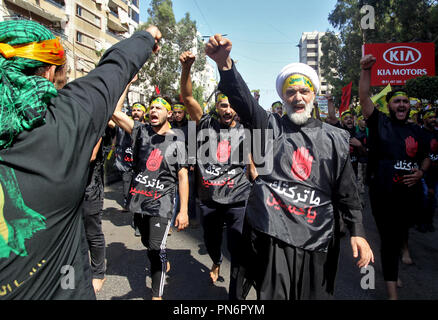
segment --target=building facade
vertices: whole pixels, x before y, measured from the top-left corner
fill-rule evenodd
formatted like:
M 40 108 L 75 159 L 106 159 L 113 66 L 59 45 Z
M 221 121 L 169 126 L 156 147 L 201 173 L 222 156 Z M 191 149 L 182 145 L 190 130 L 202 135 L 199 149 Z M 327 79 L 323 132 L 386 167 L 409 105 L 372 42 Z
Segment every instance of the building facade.
M 132 34 L 139 25 L 139 0 L 0 0 L 0 21 L 11 19 L 29 19 L 40 23 L 52 30 L 54 34 L 60 37 L 66 51 L 69 66 L 68 79 L 70 81 L 85 75 L 95 67 L 104 51 L 112 45 Z M 139 100 L 139 95 L 134 88 L 130 93 L 132 100 Z
M 321 75 L 320 65 L 322 54 L 321 45 L 321 38 L 326 34 L 323 32 L 313 31 L 315 32 L 303 32 L 298 46 L 299 48 L 299 56 L 300 62 L 304 63 L 312 67 L 317 73 L 321 81 L 320 92 L 317 94 L 324 95 L 330 90 L 326 80 Z

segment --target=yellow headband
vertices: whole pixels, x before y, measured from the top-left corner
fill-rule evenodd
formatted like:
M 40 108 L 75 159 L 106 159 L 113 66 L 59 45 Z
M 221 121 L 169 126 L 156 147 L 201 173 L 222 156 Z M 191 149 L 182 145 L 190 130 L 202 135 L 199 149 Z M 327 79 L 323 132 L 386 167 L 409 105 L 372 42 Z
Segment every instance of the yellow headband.
M 12 46 L 8 44 L 4 43 L 0 43 L 0 53 L 7 59 L 11 58 L 15 56 L 39 61 L 55 65 L 62 65 L 66 62 L 65 52 L 58 38 L 54 39 L 46 40 L 39 42 L 34 42 L 21 45 Z
M 154 99 L 151 103 L 148 109 L 149 110 L 151 105 L 156 104 L 163 106 L 169 111 L 171 111 L 171 107 L 169 103 L 165 100 L 164 99 L 159 97 L 159 98 Z
M 224 100 L 228 100 L 228 97 L 225 95 L 221 93 L 217 96 L 217 98 L 216 102 L 219 103 L 219 102 Z
M 432 117 L 436 117 L 436 115 L 434 111 L 430 111 L 426 113 L 425 114 L 423 117 L 423 119 L 427 119 Z
M 135 108 L 139 108 L 144 112 L 146 112 L 146 110 L 145 106 L 144 106 L 140 104 L 134 104 L 132 107 L 132 108 L 137 107 Z
M 393 99 L 397 97 L 403 96 L 409 99 L 407 94 L 405 92 L 401 91 L 396 91 L 398 92 L 395 92 L 393 96 L 390 99 L 388 103 Z
M 278 102 L 273 105 L 272 106 L 272 110 L 275 110 L 278 106 L 283 107 L 283 104 L 279 102 Z
M 177 104 L 173 105 L 173 110 L 181 110 L 185 111 L 186 109 L 184 105 L 180 104 Z
M 345 116 L 350 115 L 351 117 L 352 114 L 350 110 L 349 110 L 342 112 L 341 117 L 342 121 L 345 117 Z
M 309 88 L 313 91 L 314 91 L 314 87 L 312 83 L 309 78 L 303 75 L 299 74 L 293 74 L 287 78 L 284 82 L 282 90 L 283 94 L 284 94 L 287 88 L 294 85 L 303 85 Z

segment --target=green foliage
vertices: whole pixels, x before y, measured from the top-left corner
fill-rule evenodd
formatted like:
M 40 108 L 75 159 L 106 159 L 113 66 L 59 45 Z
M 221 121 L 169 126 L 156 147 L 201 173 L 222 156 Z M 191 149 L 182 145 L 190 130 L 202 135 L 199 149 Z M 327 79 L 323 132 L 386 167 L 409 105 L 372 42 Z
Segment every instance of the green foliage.
M 322 39 L 322 48 L 321 71 L 328 83 L 334 87 L 332 91 L 336 104 L 340 104 L 342 88 L 353 80 L 352 96 L 357 96 L 360 73 L 360 67 L 359 62 L 362 55 L 362 43 L 409 42 L 434 42 L 438 45 L 438 6 L 437 1 L 425 0 L 412 0 L 408 1 L 402 0 L 338 0 L 333 10 L 329 15 L 328 19 L 331 25 L 339 31 L 337 35 L 332 31 L 328 31 Z M 375 29 L 362 30 L 360 25 L 363 15 L 359 10 L 366 4 L 373 6 L 375 10 Z M 383 88 L 376 88 L 377 93 Z M 438 55 L 438 49 L 435 54 Z M 438 63 L 436 67 L 438 72 Z
M 410 79 L 405 83 L 405 88 L 410 97 L 415 97 L 419 99 L 426 99 L 428 102 L 433 103 L 438 100 L 438 76 L 423 76 L 412 79 Z
M 179 84 L 179 79 L 181 67 L 179 61 L 179 55 L 184 51 L 197 47 L 197 58 L 193 68 L 194 71 L 202 71 L 205 65 L 206 59 L 204 51 L 204 44 L 201 38 L 197 35 L 196 22 L 191 20 L 188 12 L 180 21 L 176 22 L 172 6 L 172 0 L 152 0 L 148 11 L 149 17 L 147 23 L 140 25 L 138 30 L 145 30 L 148 26 L 152 24 L 158 27 L 162 34 L 162 39 L 160 43 L 161 49 L 158 55 L 152 55 L 139 74 L 140 82 L 144 82 L 152 86 L 158 86 L 162 94 L 173 96 L 178 95 L 177 89 Z M 145 92 L 147 99 L 155 92 Z

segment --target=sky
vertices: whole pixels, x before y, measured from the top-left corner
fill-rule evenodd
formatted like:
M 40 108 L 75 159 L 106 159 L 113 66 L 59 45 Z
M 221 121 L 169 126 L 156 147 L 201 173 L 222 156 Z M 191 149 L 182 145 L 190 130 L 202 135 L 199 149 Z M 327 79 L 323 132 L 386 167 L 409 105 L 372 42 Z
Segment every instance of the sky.
M 197 28 L 202 36 L 210 36 L 217 33 L 224 34 L 231 40 L 233 45 L 230 55 L 235 62 L 238 70 L 247 84 L 250 90 L 260 89 L 260 105 L 268 110 L 274 101 L 280 100 L 275 90 L 275 80 L 280 70 L 286 65 L 293 62 L 299 62 L 299 49 L 297 45 L 303 32 L 335 30 L 328 22 L 328 15 L 335 8 L 336 0 L 251 0 L 172 0 L 174 14 L 177 21 L 183 18 L 187 11 L 190 15 L 191 19 L 196 21 Z M 147 10 L 150 4 L 150 0 L 140 0 L 140 20 L 144 23 L 147 19 Z M 212 60 L 208 58 L 209 64 L 216 66 Z M 219 75 L 216 71 L 215 77 L 219 82 Z

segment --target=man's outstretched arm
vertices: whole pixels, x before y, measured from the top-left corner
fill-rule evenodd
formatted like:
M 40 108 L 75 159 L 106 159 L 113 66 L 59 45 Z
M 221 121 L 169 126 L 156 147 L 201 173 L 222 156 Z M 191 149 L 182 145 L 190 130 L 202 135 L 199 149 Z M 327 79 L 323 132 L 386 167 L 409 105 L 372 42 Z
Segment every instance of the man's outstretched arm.
M 192 120 L 198 124 L 203 114 L 203 110 L 197 101 L 192 94 L 192 83 L 190 74 L 192 65 L 195 60 L 195 56 L 189 51 L 186 51 L 181 54 L 179 58 L 182 66 L 181 81 L 181 95 L 183 99 L 186 108 Z
M 370 90 L 371 74 L 371 69 L 375 62 L 376 62 L 376 58 L 372 55 L 367 55 L 362 58 L 360 62 L 361 68 L 361 72 L 359 86 L 359 92 L 360 104 L 362 107 L 362 113 L 365 119 L 369 118 L 373 112 L 375 107 L 371 99 L 369 94 Z

